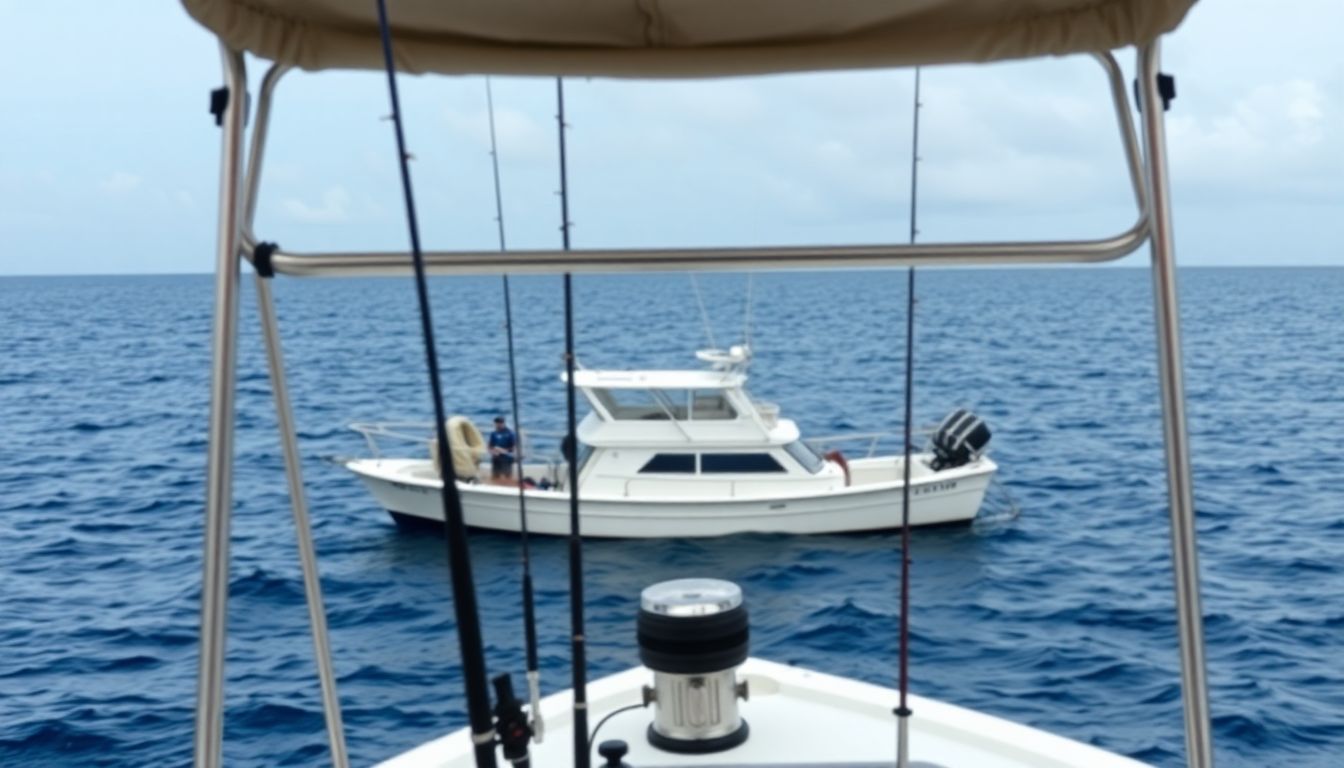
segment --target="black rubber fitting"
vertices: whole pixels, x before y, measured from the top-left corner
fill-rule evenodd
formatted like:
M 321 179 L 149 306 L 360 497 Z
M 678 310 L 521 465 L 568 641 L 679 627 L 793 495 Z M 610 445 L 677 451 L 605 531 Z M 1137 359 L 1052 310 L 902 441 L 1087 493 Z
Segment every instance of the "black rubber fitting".
M 724 612 L 703 616 L 669 616 L 641 610 L 637 622 L 637 635 L 641 662 L 650 669 L 671 674 L 692 675 L 710 674 L 736 667 L 747 659 L 749 651 L 749 629 L 747 608 L 743 604 Z

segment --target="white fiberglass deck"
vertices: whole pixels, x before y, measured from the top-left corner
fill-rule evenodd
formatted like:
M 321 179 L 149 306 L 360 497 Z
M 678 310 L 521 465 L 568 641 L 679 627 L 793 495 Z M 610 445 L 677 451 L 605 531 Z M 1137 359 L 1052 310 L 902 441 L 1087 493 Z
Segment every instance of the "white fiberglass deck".
M 700 765 L 766 766 L 850 763 L 895 763 L 896 724 L 892 711 L 899 699 L 895 690 L 752 658 L 739 669 L 739 678 L 749 681 L 750 698 L 739 706 L 751 730 L 746 743 L 721 753 L 689 756 L 657 750 L 648 744 L 644 734 L 653 716 L 652 707 L 617 714 L 599 730 L 594 744 L 613 739 L 623 739 L 631 748 L 624 761 L 635 768 Z M 911 696 L 910 760 L 950 768 L 1136 768 L 1145 764 L 1087 745 L 1012 722 L 932 700 Z M 532 764 L 538 768 L 560 768 L 573 765 L 572 694 L 568 691 L 543 699 L 541 706 L 546 728 L 544 743 L 532 745 Z M 382 763 L 382 768 L 469 768 L 473 765 L 469 734 L 463 729 Z M 641 701 L 641 686 L 652 683 L 653 675 L 648 669 L 638 668 L 592 682 L 588 688 L 590 727 L 614 709 Z M 594 751 L 593 766 L 605 763 Z

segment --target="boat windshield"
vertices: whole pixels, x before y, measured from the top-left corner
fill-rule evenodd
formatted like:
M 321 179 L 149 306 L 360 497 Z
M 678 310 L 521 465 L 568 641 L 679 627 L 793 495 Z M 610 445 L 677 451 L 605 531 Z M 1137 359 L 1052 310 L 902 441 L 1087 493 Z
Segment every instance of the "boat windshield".
M 592 388 L 591 393 L 611 417 L 616 420 L 731 420 L 737 418 L 737 413 L 726 394 L 720 390 L 656 389 L 652 390 L 616 388 L 608 389 Z
M 707 389 L 697 390 L 673 389 L 663 389 L 656 392 L 655 396 L 661 400 L 677 421 L 730 420 L 737 418 L 737 413 L 724 392 L 720 390 Z
M 594 453 L 593 447 L 585 443 L 580 442 L 577 459 L 578 464 L 577 468 L 581 473 Z
M 801 440 L 797 440 L 785 446 L 786 452 L 791 456 L 809 473 L 815 474 L 823 468 L 824 460 L 813 447 Z
M 592 389 L 593 394 L 607 412 L 616 420 L 626 420 L 669 419 L 669 414 L 666 406 L 658 401 L 653 392 L 642 389 Z

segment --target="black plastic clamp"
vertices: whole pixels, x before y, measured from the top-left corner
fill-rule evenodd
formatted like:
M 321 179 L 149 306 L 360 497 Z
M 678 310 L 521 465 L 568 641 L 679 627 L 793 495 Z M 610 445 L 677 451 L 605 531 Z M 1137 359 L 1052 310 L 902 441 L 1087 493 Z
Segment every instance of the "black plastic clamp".
M 261 242 L 254 247 L 252 258 L 252 265 L 257 274 L 264 278 L 274 278 L 274 273 L 272 258 L 273 254 L 280 249 L 277 243 L 270 242 Z
M 210 112 L 214 117 L 216 126 L 222 126 L 223 117 L 229 103 L 230 93 L 228 86 L 223 86 L 210 92 Z
M 1157 89 L 1163 103 L 1163 111 L 1169 111 L 1171 102 L 1176 98 L 1176 81 L 1173 75 L 1158 72 L 1157 79 Z M 1140 93 L 1138 79 L 1133 80 L 1134 97 L 1137 109 L 1142 113 L 1142 99 Z

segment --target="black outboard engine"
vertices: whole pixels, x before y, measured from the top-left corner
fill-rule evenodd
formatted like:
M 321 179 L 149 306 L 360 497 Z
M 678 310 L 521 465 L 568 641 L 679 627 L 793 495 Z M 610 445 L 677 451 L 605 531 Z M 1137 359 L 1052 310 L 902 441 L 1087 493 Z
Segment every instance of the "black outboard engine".
M 991 433 L 986 423 L 967 409 L 957 409 L 946 417 L 932 435 L 932 450 L 934 457 L 930 465 L 934 471 L 962 466 L 979 458 L 990 441 Z
M 737 698 L 747 699 L 747 683 L 736 681 L 736 669 L 748 656 L 749 641 L 748 618 L 740 587 L 730 582 L 716 579 L 693 578 L 662 582 L 643 589 L 637 627 L 640 660 L 654 672 L 654 687 L 645 689 L 645 700 L 655 702 L 655 717 L 646 734 L 652 746 L 671 752 L 703 754 L 731 749 L 748 738 L 748 725 L 738 714 Z

